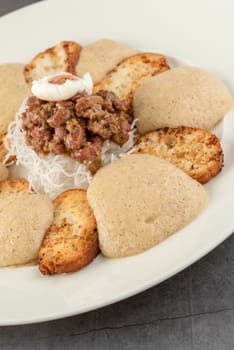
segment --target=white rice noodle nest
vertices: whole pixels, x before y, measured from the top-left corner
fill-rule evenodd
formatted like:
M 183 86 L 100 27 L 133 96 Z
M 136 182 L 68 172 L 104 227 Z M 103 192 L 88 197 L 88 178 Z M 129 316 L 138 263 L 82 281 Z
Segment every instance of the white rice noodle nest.
M 23 177 L 30 183 L 30 188 L 39 193 L 46 193 L 53 199 L 58 195 L 68 189 L 76 188 L 87 189 L 92 178 L 91 174 L 84 165 L 74 160 L 67 156 L 50 154 L 46 156 L 38 155 L 33 148 L 27 145 L 25 139 L 25 132 L 22 128 L 22 123 L 21 114 L 25 109 L 25 101 L 16 116 L 14 121 L 9 125 L 7 134 L 5 138 L 5 147 L 7 148 L 8 152 L 5 159 L 5 164 L 10 157 L 15 156 L 16 158 L 16 162 L 12 170 L 13 177 Z M 122 146 L 121 146 L 109 141 L 105 141 L 102 148 L 102 153 L 101 155 L 103 166 L 125 155 L 133 145 L 136 137 L 136 130 L 135 123 L 135 119 L 132 123 L 128 141 Z

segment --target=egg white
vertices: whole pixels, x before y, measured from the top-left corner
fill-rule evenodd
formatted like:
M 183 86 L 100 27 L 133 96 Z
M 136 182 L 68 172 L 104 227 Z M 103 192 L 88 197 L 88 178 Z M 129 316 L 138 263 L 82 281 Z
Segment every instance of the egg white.
M 33 94 L 40 99 L 47 101 L 57 101 L 66 100 L 72 97 L 76 94 L 84 91 L 91 95 L 92 91 L 93 85 L 92 79 L 89 73 L 84 74 L 82 78 L 77 77 L 77 79 L 73 80 L 67 79 L 63 84 L 59 84 L 49 83 L 52 78 L 62 75 L 73 75 L 66 72 L 62 72 L 52 76 L 52 75 L 33 81 L 31 90 Z

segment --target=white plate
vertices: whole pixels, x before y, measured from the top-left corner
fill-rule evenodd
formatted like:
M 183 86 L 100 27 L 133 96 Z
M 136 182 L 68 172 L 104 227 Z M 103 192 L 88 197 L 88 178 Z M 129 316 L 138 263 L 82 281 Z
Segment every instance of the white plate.
M 26 62 L 39 51 L 62 40 L 76 40 L 82 43 L 87 43 L 99 38 L 106 37 L 117 39 L 141 50 L 161 51 L 172 56 L 184 57 L 195 64 L 210 70 L 223 78 L 230 87 L 234 88 L 234 71 L 232 66 L 234 61 L 234 50 L 225 39 L 234 30 L 234 24 L 232 20 L 233 6 L 231 1 L 198 0 L 194 1 L 145 0 L 141 2 L 121 0 L 116 1 L 104 0 L 69 1 L 51 0 L 34 5 L 11 14 L 0 19 L 0 39 L 1 47 L 0 62 Z M 225 167 L 221 174 L 206 186 L 210 195 L 208 207 L 193 223 L 159 245 L 143 254 L 129 258 L 114 260 L 106 260 L 100 256 L 91 264 L 79 273 L 50 277 L 42 277 L 36 267 L 10 268 L 0 269 L 0 324 L 4 325 L 36 322 L 54 319 L 84 312 L 118 301 L 159 283 L 183 269 L 207 253 L 230 235 L 234 228 L 234 188 L 233 184 L 234 176 L 233 156 L 234 152 L 234 123 L 233 113 L 224 119 L 222 142 L 225 154 Z

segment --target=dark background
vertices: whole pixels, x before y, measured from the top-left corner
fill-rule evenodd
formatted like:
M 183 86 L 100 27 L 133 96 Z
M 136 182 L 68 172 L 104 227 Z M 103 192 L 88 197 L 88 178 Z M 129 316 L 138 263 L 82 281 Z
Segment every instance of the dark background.
M 145 292 L 121 302 L 83 315 L 44 323 L 22 326 L 0 327 L 0 350 L 11 349 L 41 349 L 46 350 L 59 349 L 126 350 L 138 349 L 183 350 L 234 350 L 234 236 L 232 236 L 207 256 L 174 277 Z M 0 15 L 29 4 L 38 2 L 35 0 L 0 0 Z

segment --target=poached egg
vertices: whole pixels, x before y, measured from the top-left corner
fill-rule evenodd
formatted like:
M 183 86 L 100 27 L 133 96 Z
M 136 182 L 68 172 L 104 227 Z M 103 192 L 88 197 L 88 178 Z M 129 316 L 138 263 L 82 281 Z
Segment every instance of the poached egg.
M 72 97 L 76 94 L 84 91 L 90 94 L 92 93 L 93 83 L 92 79 L 89 73 L 84 73 L 83 77 L 79 77 L 66 72 L 62 72 L 54 75 L 47 76 L 42 78 L 38 80 L 34 80 L 32 84 L 32 91 L 33 95 L 34 95 L 40 99 L 47 101 L 57 101 L 66 100 Z

